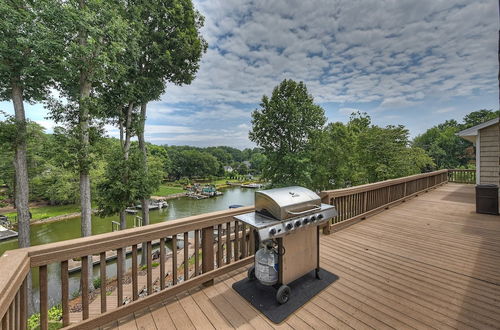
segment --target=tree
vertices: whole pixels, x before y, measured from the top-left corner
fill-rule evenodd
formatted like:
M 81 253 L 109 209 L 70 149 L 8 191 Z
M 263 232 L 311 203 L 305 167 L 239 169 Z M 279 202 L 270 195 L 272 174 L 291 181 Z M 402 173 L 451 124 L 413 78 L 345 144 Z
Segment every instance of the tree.
M 266 166 L 267 159 L 265 155 L 259 152 L 257 152 L 252 154 L 250 161 L 251 165 L 251 169 L 257 172 L 258 173 L 262 173 L 264 169 Z
M 17 213 L 19 225 L 19 247 L 26 247 L 30 245 L 29 223 L 30 219 L 28 202 L 29 196 L 27 156 L 27 124 L 24 106 L 24 102 L 31 102 L 40 101 L 46 98 L 54 74 L 55 62 L 60 44 L 44 20 L 54 14 L 52 1 L 44 0 L 35 2 L 18 0 L 20 1 L 1 1 L 0 6 L 0 29 L 2 33 L 0 40 L 0 100 L 12 101 L 15 113 L 14 120 L 16 127 L 15 151 L 14 164 L 15 168 L 16 200 Z
M 250 139 L 263 149 L 263 153 L 267 158 L 269 168 L 264 171 L 264 176 L 276 185 L 291 185 L 295 184 L 309 186 L 311 182 L 311 144 L 316 132 L 322 128 L 326 121 L 323 109 L 314 103 L 313 97 L 309 94 L 304 83 L 298 83 L 292 80 L 283 80 L 273 91 L 271 97 L 263 96 L 260 108 L 252 112 L 252 130 L 249 135 Z
M 27 124 L 24 106 L 24 102 L 31 102 L 40 101 L 46 98 L 51 84 L 60 50 L 62 44 L 49 27 L 46 20 L 50 20 L 56 17 L 57 6 L 51 0 L 29 1 L 0 1 L 0 30 L 2 34 L 0 41 L 0 100 L 12 101 L 15 114 L 16 138 L 14 146 L 15 152 L 14 160 L 15 174 L 15 197 L 17 212 L 19 234 L 18 239 L 19 247 L 30 247 L 30 228 L 29 195 L 27 153 Z M 28 289 L 31 293 L 31 276 L 28 280 Z M 31 299 L 29 309 L 33 308 Z
M 99 102 L 99 95 L 96 88 L 101 85 L 110 84 L 116 77 L 122 74 L 123 67 L 117 60 L 118 56 L 126 50 L 126 37 L 130 31 L 127 22 L 123 18 L 123 2 L 119 0 L 75 0 L 59 1 L 58 7 L 62 8 L 61 14 L 54 25 L 54 30 L 60 32 L 60 37 L 64 42 L 65 47 L 62 51 L 63 56 L 60 61 L 61 67 L 60 73 L 57 77 L 57 85 L 62 95 L 67 103 L 53 101 L 49 104 L 54 120 L 67 122 L 77 134 L 79 143 L 78 154 L 78 167 L 80 187 L 81 221 L 82 236 L 91 236 L 91 188 L 90 173 L 92 166 L 92 161 L 90 155 L 92 127 L 103 112 Z M 93 288 L 92 280 L 89 276 L 89 287 Z M 89 258 L 89 267 L 91 267 L 91 258 Z
M 457 133 L 462 130 L 479 124 L 499 116 L 498 111 L 486 110 L 479 110 L 470 113 L 465 116 L 461 124 L 455 120 L 448 120 L 429 129 L 425 132 L 414 139 L 413 146 L 424 149 L 433 160 L 438 168 L 463 168 L 468 166 L 475 158 L 474 146 L 468 141 L 457 136 Z
M 139 93 L 140 111 L 137 132 L 140 147 L 143 157 L 143 165 L 147 172 L 147 150 L 144 136 L 147 111 L 147 106 L 150 101 L 157 100 L 165 90 L 165 83 L 173 83 L 179 85 L 187 84 L 192 81 L 199 67 L 199 62 L 202 55 L 206 50 L 207 46 L 199 31 L 203 24 L 203 16 L 195 10 L 191 1 L 171 0 L 130 1 L 126 14 L 127 18 L 139 27 L 141 46 L 134 64 L 135 79 L 131 82 Z M 141 197 L 144 224 L 149 224 L 149 209 L 147 208 L 149 195 Z
M 461 128 L 461 129 L 465 129 L 482 123 L 492 119 L 495 118 L 499 117 L 499 111 L 495 111 L 482 109 L 483 110 L 478 110 L 470 113 L 466 115 L 463 119 L 463 124 Z

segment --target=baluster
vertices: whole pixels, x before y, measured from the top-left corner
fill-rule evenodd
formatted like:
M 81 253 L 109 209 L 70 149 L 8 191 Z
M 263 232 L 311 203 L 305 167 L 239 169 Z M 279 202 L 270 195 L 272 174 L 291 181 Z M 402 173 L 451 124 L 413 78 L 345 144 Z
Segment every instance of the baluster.
M 235 221 L 234 234 L 234 260 L 236 261 L 240 259 L 239 256 L 240 256 L 239 251 L 239 222 L 237 221 Z
M 107 282 L 106 267 L 107 266 L 106 259 L 106 253 L 105 251 L 100 253 L 100 263 L 99 261 L 100 269 L 100 303 L 100 307 L 101 313 L 105 313 L 107 310 L 107 297 L 106 286 Z
M 147 291 L 148 295 L 151 295 L 153 291 L 152 278 L 152 245 L 151 241 L 147 241 L 146 245 L 147 267 Z
M 8 311 L 9 320 L 9 324 L 11 329 L 15 329 L 15 301 L 12 301 L 10 304 Z
M 20 329 L 20 294 L 19 290 L 16 294 L 15 299 L 15 329 Z
M 39 284 L 40 306 L 40 330 L 44 330 L 48 329 L 48 301 L 47 278 L 47 266 L 45 265 L 39 267 Z
M 368 198 L 368 193 L 366 190 L 363 194 L 363 213 L 367 212 Z
M 254 255 L 255 253 L 256 248 L 255 247 L 255 242 L 254 229 L 250 228 L 249 231 L 249 251 L 248 255 Z
M 7 312 L 2 318 L 2 323 L 1 321 L 2 327 L 2 329 L 9 329 L 9 324 Z
M 62 316 L 63 326 L 69 325 L 69 286 L 68 265 L 68 261 L 66 260 L 61 262 L 61 296 Z
M 165 275 L 166 277 L 165 270 L 165 238 L 161 238 L 160 241 L 160 288 L 161 290 L 165 289 Z
M 83 320 L 88 319 L 89 315 L 89 261 L 88 256 L 85 256 L 81 258 L 81 266 L 82 298 L 82 310 Z
M 242 231 L 241 244 L 240 242 L 242 253 L 242 258 L 245 258 L 247 255 L 247 248 L 246 243 L 247 238 L 246 231 L 246 225 L 244 222 L 242 225 Z
M 222 267 L 223 261 L 223 253 L 222 234 L 222 224 L 219 224 L 217 227 L 217 267 Z
M 172 283 L 173 285 L 177 284 L 177 237 L 178 236 L 174 235 L 172 237 Z
M 183 248 L 184 252 L 183 251 L 184 263 L 184 281 L 188 280 L 189 278 L 189 239 L 188 232 L 184 232 L 184 244 Z
M 124 257 L 123 252 L 124 252 L 123 248 L 119 248 L 118 250 L 117 248 L 117 258 L 118 256 L 117 263 L 117 307 L 119 307 L 123 305 L 123 275 L 124 271 L 123 266 Z
M 138 293 L 138 248 L 137 244 L 133 244 L 135 245 L 132 245 L 132 289 L 133 301 L 139 300 L 137 299 L 139 298 Z
M 199 267 L 199 258 L 200 240 L 200 232 L 197 228 L 197 230 L 195 230 L 195 276 L 197 276 L 200 274 Z
M 20 289 L 20 328 L 21 330 L 25 330 L 27 327 L 27 315 L 28 311 L 27 306 L 27 277 L 26 277 L 23 282 Z
M 202 272 L 205 273 L 210 271 L 214 269 L 214 253 L 213 230 L 213 226 L 211 227 L 206 227 L 202 229 Z M 204 283 L 206 285 L 213 285 L 213 279 Z
M 231 223 L 227 221 L 226 226 L 226 264 L 230 264 L 232 255 L 232 254 L 231 233 L 230 228 Z

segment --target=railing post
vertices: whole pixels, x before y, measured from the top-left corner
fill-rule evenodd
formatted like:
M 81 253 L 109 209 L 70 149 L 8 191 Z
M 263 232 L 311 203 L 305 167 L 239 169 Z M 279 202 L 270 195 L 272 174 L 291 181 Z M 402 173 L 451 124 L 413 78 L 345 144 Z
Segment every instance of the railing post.
M 213 227 L 206 227 L 202 229 L 202 273 L 208 272 L 214 269 L 214 244 L 213 235 L 214 231 Z M 213 279 L 203 283 L 206 287 L 214 284 Z

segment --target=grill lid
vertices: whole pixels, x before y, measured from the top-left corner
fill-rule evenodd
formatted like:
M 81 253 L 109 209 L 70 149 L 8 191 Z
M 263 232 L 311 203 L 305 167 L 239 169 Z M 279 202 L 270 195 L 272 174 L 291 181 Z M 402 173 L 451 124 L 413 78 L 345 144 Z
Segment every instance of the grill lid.
M 278 220 L 282 220 L 301 215 L 309 214 L 318 211 L 321 207 L 321 199 L 317 194 L 307 188 L 296 186 L 280 188 L 259 191 L 255 192 L 255 204 L 256 212 L 265 215 L 270 216 Z

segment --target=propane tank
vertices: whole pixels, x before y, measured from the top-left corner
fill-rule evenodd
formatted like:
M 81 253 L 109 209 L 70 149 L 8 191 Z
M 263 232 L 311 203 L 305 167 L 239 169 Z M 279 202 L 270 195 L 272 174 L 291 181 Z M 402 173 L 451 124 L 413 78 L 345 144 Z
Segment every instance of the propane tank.
M 255 257 L 255 276 L 262 284 L 267 285 L 273 285 L 277 283 L 278 279 L 278 254 L 274 248 L 274 244 L 272 240 L 267 240 L 261 243 L 261 248 L 256 252 Z

